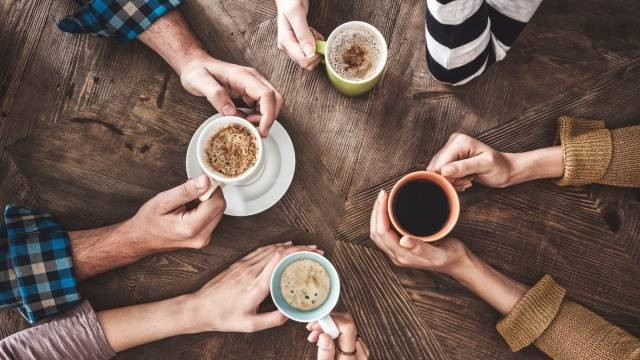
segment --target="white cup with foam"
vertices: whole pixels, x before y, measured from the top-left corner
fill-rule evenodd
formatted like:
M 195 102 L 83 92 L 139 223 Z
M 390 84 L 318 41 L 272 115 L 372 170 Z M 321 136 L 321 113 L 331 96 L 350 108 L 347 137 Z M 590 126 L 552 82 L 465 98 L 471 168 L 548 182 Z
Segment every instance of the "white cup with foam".
M 265 158 L 262 139 L 257 129 L 248 121 L 242 118 L 235 116 L 224 116 L 214 120 L 205 127 L 198 138 L 197 143 L 197 156 L 198 162 L 202 170 L 210 179 L 211 183 L 210 187 L 206 193 L 200 196 L 199 200 L 204 201 L 209 199 L 218 186 L 231 185 L 248 185 L 254 182 L 261 176 L 265 166 Z M 253 136 L 257 147 L 256 160 L 254 164 L 244 172 L 238 176 L 232 177 L 227 176 L 213 169 L 205 160 L 205 149 L 210 138 L 223 129 L 234 124 L 246 128 Z

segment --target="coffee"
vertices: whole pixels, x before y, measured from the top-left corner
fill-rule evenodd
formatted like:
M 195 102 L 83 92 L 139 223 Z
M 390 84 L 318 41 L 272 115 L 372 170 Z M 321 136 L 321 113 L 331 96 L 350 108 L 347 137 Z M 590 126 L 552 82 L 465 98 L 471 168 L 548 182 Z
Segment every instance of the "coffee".
M 443 189 L 438 185 L 433 182 L 426 180 L 415 180 L 406 183 L 399 189 L 395 197 L 392 207 L 396 218 L 400 226 L 407 232 L 416 236 L 428 236 L 436 233 L 443 228 L 449 217 L 450 211 L 450 206 L 449 201 Z
M 380 69 L 384 64 L 383 51 L 384 45 L 379 38 L 368 29 L 356 27 L 357 28 L 348 28 L 336 35 L 335 39 L 328 50 L 328 57 L 331 68 L 341 77 L 353 81 L 359 81 L 368 79 L 378 73 Z
M 208 166 L 215 171 L 227 177 L 236 177 L 241 175 L 253 166 L 256 162 L 258 154 L 258 147 L 256 139 L 250 130 L 238 124 L 232 124 L 219 130 L 209 138 L 204 148 L 204 159 Z
M 296 309 L 304 311 L 311 311 L 321 306 L 326 300 L 330 292 L 331 282 L 329 275 L 325 268 L 319 263 L 310 259 L 302 259 L 291 262 L 282 272 L 280 287 L 283 298 L 289 305 Z

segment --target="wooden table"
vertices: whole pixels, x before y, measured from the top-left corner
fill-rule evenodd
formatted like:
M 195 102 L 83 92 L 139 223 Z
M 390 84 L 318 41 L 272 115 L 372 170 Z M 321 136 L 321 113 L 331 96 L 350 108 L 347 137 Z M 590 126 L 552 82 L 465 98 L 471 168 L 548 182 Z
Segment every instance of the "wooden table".
M 276 50 L 275 8 L 272 1 L 232 0 L 191 0 L 182 9 L 213 54 L 224 59 L 253 66 L 266 75 L 288 100 L 279 118 L 293 139 L 298 163 L 292 186 L 275 208 L 249 218 L 224 218 L 206 249 L 177 251 L 152 256 L 132 265 L 96 277 L 82 284 L 82 290 L 97 310 L 152 301 L 195 290 L 242 255 L 263 244 L 292 239 L 299 243 L 316 243 L 328 250 L 344 281 L 341 306 L 353 314 L 376 359 L 494 359 L 545 358 L 532 347 L 513 355 L 494 329 L 499 314 L 451 279 L 435 273 L 395 268 L 368 238 L 368 218 L 377 190 L 390 187 L 403 174 L 422 167 L 454 130 L 471 134 L 503 151 L 522 151 L 550 145 L 554 142 L 556 118 L 566 115 L 605 120 L 611 128 L 637 123 L 640 112 L 640 3 L 632 1 L 545 1 L 508 56 L 478 79 L 462 87 L 448 87 L 432 80 L 425 65 L 424 0 L 352 0 L 311 1 L 310 23 L 325 34 L 348 20 L 364 20 L 376 26 L 388 40 L 390 57 L 384 80 L 368 95 L 354 99 L 341 96 L 331 86 L 323 71 L 305 72 Z M 72 0 L 2 1 L 0 45 L 0 200 L 48 209 L 58 214 L 71 230 L 107 224 L 129 218 L 146 199 L 185 180 L 184 159 L 188 141 L 199 124 L 214 112 L 206 101 L 187 94 L 170 68 L 140 43 L 120 45 L 104 39 L 63 34 L 55 26 L 56 21 L 76 8 Z M 461 195 L 462 214 L 453 234 L 496 268 L 530 285 L 547 272 L 568 289 L 569 296 L 638 336 L 640 332 L 640 191 L 594 185 L 580 188 L 560 188 L 545 180 L 500 190 L 477 187 Z M 200 358 L 249 359 L 313 359 L 316 347 L 307 343 L 304 326 L 290 322 L 283 327 L 254 334 L 209 333 L 171 338 L 120 353 L 121 359 Z M 27 326 L 15 311 L 0 312 L 0 334 L 4 337 Z

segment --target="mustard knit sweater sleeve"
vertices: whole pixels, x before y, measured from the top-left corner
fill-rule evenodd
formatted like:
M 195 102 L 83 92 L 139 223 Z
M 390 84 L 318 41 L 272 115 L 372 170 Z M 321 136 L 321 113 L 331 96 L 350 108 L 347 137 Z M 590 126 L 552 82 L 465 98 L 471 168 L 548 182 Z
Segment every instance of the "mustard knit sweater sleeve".
M 594 183 L 627 187 L 640 187 L 640 125 L 611 130 L 606 129 L 602 121 L 585 120 L 562 116 L 559 120 L 558 133 L 558 139 L 563 148 L 564 156 L 564 176 L 555 182 L 559 185 L 583 185 Z
M 506 341 L 513 352 L 517 351 L 533 343 L 537 347 L 553 359 L 609 360 L 628 359 L 640 359 L 640 340 L 631 335 L 624 330 L 610 323 L 584 307 L 565 298 L 565 290 L 561 287 L 549 276 L 545 275 L 534 287 L 530 289 L 512 311 L 503 318 L 497 325 L 497 329 Z

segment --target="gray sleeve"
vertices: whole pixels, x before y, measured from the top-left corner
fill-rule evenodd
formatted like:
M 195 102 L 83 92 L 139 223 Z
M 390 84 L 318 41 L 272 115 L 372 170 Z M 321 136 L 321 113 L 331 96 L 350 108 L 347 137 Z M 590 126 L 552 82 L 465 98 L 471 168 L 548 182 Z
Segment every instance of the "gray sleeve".
M 0 358 L 6 359 L 109 359 L 117 355 L 108 343 L 97 319 L 96 315 L 89 302 L 85 300 L 78 306 L 46 321 L 12 335 L 0 341 Z

